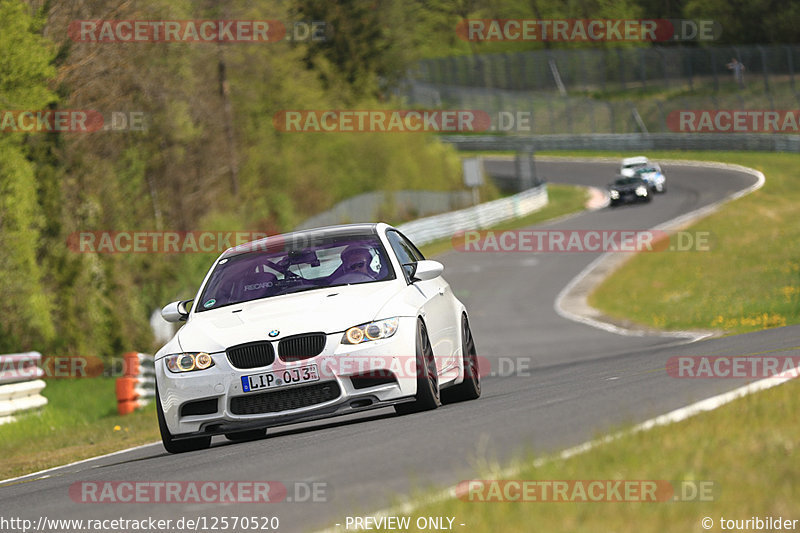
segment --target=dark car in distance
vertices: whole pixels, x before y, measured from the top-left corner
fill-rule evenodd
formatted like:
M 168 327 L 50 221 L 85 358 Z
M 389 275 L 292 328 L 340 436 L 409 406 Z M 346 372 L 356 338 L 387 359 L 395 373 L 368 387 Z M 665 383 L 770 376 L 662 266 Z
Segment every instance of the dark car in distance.
M 650 188 L 648 183 L 640 177 L 620 177 L 608 186 L 610 205 L 612 207 L 625 203 L 651 202 L 651 197 Z

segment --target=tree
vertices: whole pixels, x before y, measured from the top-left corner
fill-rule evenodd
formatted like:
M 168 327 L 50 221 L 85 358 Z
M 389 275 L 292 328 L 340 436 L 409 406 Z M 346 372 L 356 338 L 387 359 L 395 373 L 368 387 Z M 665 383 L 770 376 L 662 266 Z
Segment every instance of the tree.
M 41 227 L 43 220 L 37 204 L 37 189 L 33 164 L 28 160 L 24 133 L 7 131 L 0 134 L 0 251 L 0 295 L 0 313 L 3 317 L 0 327 L 0 347 L 30 349 L 39 340 L 49 341 L 55 333 L 51 318 L 52 304 L 43 290 L 42 272 L 37 262 Z M 29 15 L 26 6 L 17 0 L 0 0 L 0 108 L 5 117 L 12 110 L 42 110 L 55 101 L 55 96 L 47 87 L 48 80 L 56 72 L 50 64 L 54 56 L 53 48 L 37 33 L 41 21 Z

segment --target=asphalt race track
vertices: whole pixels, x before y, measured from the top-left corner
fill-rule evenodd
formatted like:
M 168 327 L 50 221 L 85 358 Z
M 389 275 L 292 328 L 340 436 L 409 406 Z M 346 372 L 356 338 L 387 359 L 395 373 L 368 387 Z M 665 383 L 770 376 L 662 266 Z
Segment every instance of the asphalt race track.
M 799 326 L 689 344 L 675 338 L 621 336 L 567 320 L 556 314 L 553 304 L 560 290 L 598 255 L 594 253 L 464 253 L 453 251 L 438 258 L 446 265 L 445 276 L 468 307 L 479 354 L 506 375 L 485 376 L 481 400 L 446 406 L 436 411 L 400 417 L 388 408 L 361 415 L 271 430 L 267 439 L 234 445 L 218 437 L 210 450 L 171 456 L 158 444 L 48 472 L 45 477 L 31 476 L 0 486 L 0 505 L 11 515 L 29 518 L 171 518 L 207 516 L 279 516 L 281 531 L 308 531 L 344 523 L 344 518 L 388 507 L 414 487 L 447 486 L 472 477 L 476 466 L 495 460 L 507 460 L 526 450 L 549 452 L 575 445 L 627 423 L 639 422 L 743 384 L 743 380 L 674 379 L 663 370 L 668 357 L 679 355 L 734 354 L 767 350 L 790 351 L 800 333 Z M 204 481 L 208 480 L 280 481 L 289 487 L 294 481 L 326 483 L 327 502 L 256 504 L 82 504 L 71 500 L 69 488 L 84 481 Z M 729 170 L 698 168 L 667 163 L 663 165 L 669 190 L 649 203 L 589 212 L 552 224 L 553 229 L 647 229 L 752 185 L 753 176 Z M 551 182 L 603 186 L 615 175 L 616 163 L 537 162 L 537 172 Z M 489 172 L 500 174 L 512 172 L 512 162 L 488 162 Z

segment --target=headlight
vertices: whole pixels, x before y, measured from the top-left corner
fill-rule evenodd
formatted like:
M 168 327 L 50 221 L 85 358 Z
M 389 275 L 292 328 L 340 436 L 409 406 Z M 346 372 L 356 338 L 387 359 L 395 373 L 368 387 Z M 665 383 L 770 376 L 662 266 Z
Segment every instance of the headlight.
M 644 186 L 640 186 L 636 188 L 635 192 L 637 196 L 646 196 L 647 194 L 647 190 Z
M 615 190 L 611 190 L 613 191 L 610 191 L 610 197 L 613 199 L 618 199 L 619 197 L 619 192 Z
M 396 331 L 399 324 L 399 318 L 396 317 L 372 322 L 350 328 L 345 332 L 342 339 L 341 343 L 354 345 L 369 341 L 391 337 Z
M 207 369 L 215 365 L 213 359 L 207 352 L 192 352 L 190 353 L 185 353 L 170 355 L 165 358 L 167 368 L 174 373 L 181 373 Z

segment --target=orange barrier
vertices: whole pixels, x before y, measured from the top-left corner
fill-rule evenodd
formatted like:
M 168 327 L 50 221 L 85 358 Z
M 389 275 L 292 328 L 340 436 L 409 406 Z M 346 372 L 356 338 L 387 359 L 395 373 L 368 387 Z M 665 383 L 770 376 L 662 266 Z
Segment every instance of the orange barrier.
M 124 376 L 116 380 L 116 392 L 119 415 L 126 415 L 150 403 L 148 399 L 155 396 L 155 383 L 153 361 L 153 356 L 136 352 L 126 352 L 124 356 Z

